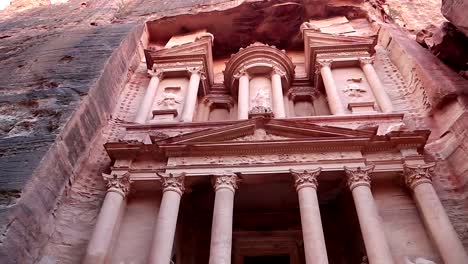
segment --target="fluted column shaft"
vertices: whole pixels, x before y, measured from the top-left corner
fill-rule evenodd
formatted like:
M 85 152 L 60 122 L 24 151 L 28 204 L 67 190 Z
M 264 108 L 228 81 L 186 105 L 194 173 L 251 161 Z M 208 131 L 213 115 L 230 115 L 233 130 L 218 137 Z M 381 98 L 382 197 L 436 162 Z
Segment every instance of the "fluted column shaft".
M 360 64 L 363 71 L 367 80 L 380 107 L 382 112 L 389 113 L 393 112 L 393 106 L 391 101 L 375 70 L 372 64 L 373 62 L 373 58 L 360 58 Z
M 407 186 L 413 190 L 413 196 L 426 226 L 444 262 L 444 263 L 459 264 L 468 263 L 468 256 L 458 235 L 453 227 L 439 198 L 432 185 L 431 173 L 435 165 L 434 163 L 422 165 L 409 165 L 405 164 L 404 169 L 404 175 Z
M 382 223 L 370 188 L 371 176 L 374 166 L 370 166 L 363 168 L 344 168 L 348 178 L 348 185 L 351 190 L 356 209 L 368 259 L 370 264 L 392 264 L 394 263 L 390 249 L 385 235 L 384 228 Z
M 137 112 L 135 120 L 136 123 L 145 123 L 147 120 L 151 110 L 152 105 L 153 105 L 160 81 L 162 78 L 162 72 L 160 71 L 148 71 L 151 77 L 151 79 L 149 84 L 144 95 L 143 101 L 142 101 L 140 106 Z
M 234 77 L 239 77 L 238 98 L 238 118 L 239 120 L 244 119 L 248 119 L 249 105 L 249 77 L 247 72 L 246 71 L 242 71 Z
M 285 109 L 281 79 L 281 76 L 285 74 L 284 72 L 277 68 L 274 68 L 271 76 L 272 86 L 273 107 L 274 115 L 277 118 L 286 118 Z
M 200 81 L 202 77 L 202 73 L 200 68 L 194 68 L 187 70 L 191 73 L 190 78 L 183 109 L 181 117 L 182 122 L 192 122 L 196 106 L 196 103 L 197 97 Z
M 163 193 L 161 203 L 156 222 L 150 255 L 148 263 L 151 264 L 163 264 L 170 263 L 178 215 L 180 202 L 184 189 L 184 174 L 176 176 L 172 174 L 159 174 L 163 188 Z
M 234 196 L 237 185 L 238 177 L 234 174 L 226 174 L 224 175 L 219 175 L 214 177 L 214 186 L 216 194 L 213 215 L 210 248 L 210 253 L 209 264 L 231 264 L 232 234 L 233 214 L 234 200 Z
M 317 176 L 321 173 L 321 168 L 311 171 L 297 171 L 289 170 L 294 177 L 296 189 L 298 193 L 300 211 L 303 237 L 306 262 L 306 264 L 328 264 L 328 260 L 322 224 L 317 194 Z
M 119 220 L 125 197 L 129 190 L 130 185 L 129 174 L 126 173 L 122 175 L 113 174 L 112 176 L 103 174 L 104 178 L 107 182 L 107 187 L 108 189 L 103 203 L 90 241 L 83 261 L 84 264 L 97 264 L 106 263 L 107 258 L 112 245 L 112 240 L 117 230 Z
M 321 74 L 325 89 L 331 113 L 334 115 L 345 115 L 345 109 L 339 95 L 331 70 L 331 66 L 332 60 L 319 60 L 317 66 L 320 70 L 320 74 Z

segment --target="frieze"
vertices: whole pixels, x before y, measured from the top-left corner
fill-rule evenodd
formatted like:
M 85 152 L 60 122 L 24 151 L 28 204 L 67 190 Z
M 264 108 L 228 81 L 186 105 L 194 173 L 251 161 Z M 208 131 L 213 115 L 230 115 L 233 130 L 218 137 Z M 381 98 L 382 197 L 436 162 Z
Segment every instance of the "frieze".
M 294 163 L 307 163 L 328 160 L 362 158 L 359 152 L 320 152 L 316 153 L 292 154 L 252 155 L 218 156 L 188 157 L 172 157 L 168 159 L 168 167 L 180 166 L 201 165 L 234 165 L 251 164 Z

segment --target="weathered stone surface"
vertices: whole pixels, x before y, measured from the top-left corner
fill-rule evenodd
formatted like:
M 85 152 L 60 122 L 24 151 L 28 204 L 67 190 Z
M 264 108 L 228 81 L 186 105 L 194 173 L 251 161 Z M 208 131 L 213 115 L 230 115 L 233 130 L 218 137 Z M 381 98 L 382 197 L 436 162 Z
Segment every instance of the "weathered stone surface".
M 468 0 L 442 0 L 442 4 L 441 9 L 443 15 L 462 32 L 468 37 L 468 19 L 467 15 L 468 5 Z

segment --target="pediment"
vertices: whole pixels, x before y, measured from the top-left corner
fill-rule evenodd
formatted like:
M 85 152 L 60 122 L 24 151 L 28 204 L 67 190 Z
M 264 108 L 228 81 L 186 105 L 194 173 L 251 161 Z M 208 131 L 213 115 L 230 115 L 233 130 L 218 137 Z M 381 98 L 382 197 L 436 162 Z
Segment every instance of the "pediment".
M 324 139 L 365 138 L 369 138 L 375 135 L 375 131 L 365 130 L 356 130 L 344 128 L 325 126 L 320 126 L 314 124 L 264 118 L 256 118 L 249 120 L 240 122 L 236 124 L 220 128 L 208 129 L 174 137 L 158 142 L 161 145 L 167 145 L 211 143 L 226 143 L 235 144 L 241 142 L 254 142 L 289 141 L 309 139 L 314 140 Z

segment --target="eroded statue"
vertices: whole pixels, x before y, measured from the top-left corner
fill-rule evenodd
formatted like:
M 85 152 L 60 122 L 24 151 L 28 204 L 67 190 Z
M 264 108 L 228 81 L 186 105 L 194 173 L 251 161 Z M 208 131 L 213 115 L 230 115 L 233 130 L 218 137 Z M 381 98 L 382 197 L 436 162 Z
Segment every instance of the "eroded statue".
M 253 100 L 253 105 L 256 106 L 260 106 L 265 108 L 269 108 L 270 106 L 270 96 L 269 92 L 265 89 L 263 88 L 259 88 L 261 89 L 258 89 L 256 94 Z
M 159 105 L 164 109 L 176 109 L 182 102 L 182 97 L 170 90 L 165 90 L 163 94 L 162 93 L 162 98 L 158 101 L 158 105 Z

